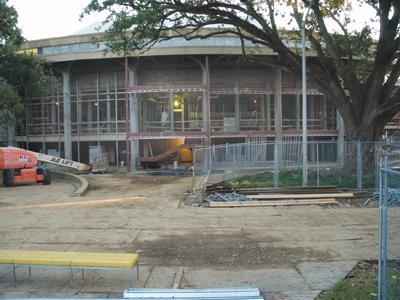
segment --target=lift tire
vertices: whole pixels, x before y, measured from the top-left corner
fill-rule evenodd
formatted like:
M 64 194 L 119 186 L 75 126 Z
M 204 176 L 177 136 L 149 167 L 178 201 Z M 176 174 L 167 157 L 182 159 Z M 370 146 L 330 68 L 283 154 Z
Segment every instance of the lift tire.
M 44 177 L 43 181 L 43 185 L 50 185 L 51 181 L 51 175 L 49 170 L 48 169 L 44 169 L 43 175 Z
M 43 179 L 42 181 L 43 185 L 49 185 L 51 182 L 51 178 L 50 171 L 48 169 L 44 168 L 38 168 L 37 170 L 37 174 L 39 175 L 43 175 Z
M 3 172 L 3 185 L 7 187 L 11 187 L 14 186 L 14 171 L 11 169 L 5 169 Z

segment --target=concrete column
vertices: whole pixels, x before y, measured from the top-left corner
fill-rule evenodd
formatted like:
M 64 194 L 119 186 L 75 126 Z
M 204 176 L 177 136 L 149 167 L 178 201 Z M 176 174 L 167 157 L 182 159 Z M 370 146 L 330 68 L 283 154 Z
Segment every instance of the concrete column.
M 269 94 L 267 95 L 266 96 L 266 120 L 267 130 L 270 131 L 271 129 L 271 95 Z
M 64 128 L 64 158 L 72 160 L 72 152 L 71 129 L 71 105 L 70 82 L 70 74 L 69 68 L 62 72 L 63 82 L 63 106 Z
M 99 72 L 96 72 L 96 118 L 97 136 L 97 145 L 100 150 L 100 112 L 99 93 Z
M 203 110 L 203 131 L 208 133 L 211 129 L 211 115 L 210 88 L 210 78 L 209 69 L 208 58 L 206 55 L 205 60 L 205 64 L 203 70 L 202 82 L 206 89 L 203 93 L 202 112 Z M 207 144 L 210 144 L 210 141 L 207 140 Z
M 88 122 L 92 122 L 93 120 L 93 110 L 94 102 L 92 101 L 88 102 L 87 103 L 87 120 Z M 90 124 L 92 123 L 88 124 L 88 129 L 91 129 L 92 128 L 92 124 Z
M 15 128 L 15 124 L 13 121 L 12 123 L 2 126 L 0 126 L 0 145 L 1 147 L 3 143 L 4 145 L 5 146 L 14 146 L 16 145 L 15 138 L 15 133 L 16 135 Z
M 327 130 L 327 108 L 326 97 L 322 96 L 321 105 L 321 114 L 322 128 L 323 130 Z
M 106 106 L 107 108 L 106 116 L 107 122 L 107 133 L 111 133 L 111 108 L 110 91 L 110 81 L 111 79 L 108 73 L 106 75 L 106 84 L 107 102 Z
M 201 129 L 205 132 L 208 132 L 210 128 L 209 129 L 209 124 L 208 119 L 212 117 L 209 114 L 209 105 L 211 105 L 210 101 L 210 97 L 209 84 L 210 76 L 208 66 L 206 63 L 203 69 L 203 85 L 206 86 L 206 91 L 203 92 L 203 100 L 202 104 L 203 118 L 203 129 Z
M 14 123 L 6 127 L 7 133 L 7 145 L 10 146 L 16 146 L 16 142 L 15 138 L 16 134 L 16 128 L 15 123 Z
M 80 145 L 80 134 L 82 119 L 82 106 L 81 99 L 82 101 L 79 91 L 79 80 L 80 79 L 76 78 L 76 111 L 77 115 L 76 120 L 77 127 L 76 125 L 77 131 L 77 158 L 80 163 L 81 161 L 81 155 L 80 150 L 81 152 Z
M 137 133 L 139 130 L 139 109 L 138 98 L 137 94 L 131 93 L 129 94 L 130 130 L 131 133 Z M 139 154 L 139 139 L 130 137 L 130 142 L 131 154 L 130 158 L 131 162 L 131 171 L 133 172 L 137 171 L 137 161 Z M 136 69 L 137 68 L 133 67 L 128 69 L 128 78 L 129 86 L 133 86 L 137 85 L 137 74 Z
M 57 132 L 57 104 L 55 102 L 51 102 L 51 128 L 52 134 L 56 134 Z
M 239 131 L 240 131 L 240 101 L 239 88 L 239 84 L 237 76 L 238 76 L 236 73 L 235 91 L 235 112 L 236 130 Z M 237 68 L 236 70 L 235 68 L 235 72 L 238 72 Z
M 309 120 L 312 119 L 312 122 L 310 122 L 306 125 L 308 125 L 308 129 L 315 129 L 315 125 L 317 125 L 315 119 L 320 119 L 320 117 L 317 111 L 316 110 L 317 105 L 316 104 L 316 100 L 315 96 L 308 95 L 308 99 L 310 99 L 307 101 L 308 105 L 308 118 Z
M 338 110 L 337 110 L 336 114 L 337 120 L 337 129 L 338 133 L 337 140 L 337 162 L 341 164 L 345 163 L 344 162 L 344 122 Z
M 202 102 L 202 131 L 207 132 L 208 130 L 208 109 L 206 101 L 207 96 L 206 94 L 208 93 L 204 92 L 203 91 Z
M 265 97 L 261 97 L 260 99 L 261 103 L 260 102 L 261 106 L 260 108 L 261 112 L 261 121 L 262 119 L 261 129 L 264 130 L 266 129 L 265 123 L 266 117 Z
M 42 153 L 46 153 L 46 141 L 45 124 L 45 113 L 44 104 L 45 106 L 43 99 L 41 99 L 41 107 L 42 125 L 42 147 L 41 151 Z
M 173 91 L 169 92 L 169 98 L 170 114 L 170 119 L 171 131 L 172 131 L 176 130 L 174 128 L 174 105 L 173 92 L 171 92 Z
M 275 110 L 274 108 L 275 130 L 275 142 L 277 142 L 276 153 L 276 162 L 278 169 L 282 166 L 282 142 L 283 138 L 282 121 L 282 100 L 281 77 L 281 70 L 277 69 L 275 74 L 274 87 L 274 104 Z
M 296 130 L 300 130 L 301 124 L 300 125 L 301 113 L 301 96 L 300 94 L 296 94 L 296 100 L 295 98 L 296 104 L 295 103 L 296 107 L 295 114 L 296 120 Z

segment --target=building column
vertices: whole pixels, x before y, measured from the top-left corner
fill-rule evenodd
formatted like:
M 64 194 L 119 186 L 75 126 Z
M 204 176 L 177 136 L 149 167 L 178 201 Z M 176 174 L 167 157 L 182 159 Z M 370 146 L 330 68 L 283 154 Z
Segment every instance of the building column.
M 202 130 L 207 133 L 211 130 L 210 125 L 211 120 L 210 107 L 211 103 L 210 102 L 210 90 L 209 92 L 210 85 L 209 80 L 210 82 L 209 67 L 208 62 L 208 58 L 206 55 L 205 60 L 205 65 L 203 69 L 203 73 L 202 82 L 205 87 L 206 87 L 204 92 L 203 93 L 202 112 L 203 110 L 203 126 Z
M 266 122 L 267 130 L 270 131 L 271 129 L 271 95 L 267 93 L 265 101 L 266 103 Z
M 321 103 L 321 114 L 322 128 L 323 130 L 327 130 L 328 126 L 327 125 L 327 106 L 326 97 L 322 96 Z
M 93 107 L 94 103 L 93 101 L 89 101 L 88 103 L 87 101 L 87 121 L 88 123 L 87 130 L 90 130 L 90 135 L 92 134 L 91 130 L 93 126 L 92 127 L 93 115 Z
M 136 93 L 129 93 L 129 105 L 130 127 L 130 133 L 137 133 L 139 130 L 139 118 L 138 107 L 139 109 L 138 101 L 138 97 Z M 130 149 L 131 147 L 130 155 L 130 159 L 131 171 L 133 172 L 137 171 L 138 167 L 138 162 L 137 162 L 139 154 L 139 142 L 138 138 L 132 137 L 130 139 Z M 137 67 L 133 66 L 128 69 L 128 80 L 129 86 L 133 86 L 137 85 L 137 75 L 136 68 Z
M 112 124 L 111 123 L 111 103 L 110 90 L 110 86 L 111 74 L 107 73 L 106 76 L 106 91 L 107 97 L 106 95 L 107 100 L 106 105 L 107 109 L 106 113 L 107 127 L 107 133 L 111 133 Z
M 277 146 L 276 148 L 277 150 L 275 154 L 278 156 L 275 158 L 278 169 L 282 166 L 282 142 L 283 138 L 282 121 L 282 101 L 281 78 L 281 69 L 276 69 L 274 84 L 274 117 L 275 141 Z
M 338 133 L 337 140 L 337 162 L 341 164 L 345 163 L 344 162 L 344 123 L 342 118 L 338 110 L 336 111 L 337 125 L 337 129 Z
M 16 133 L 16 129 L 15 122 L 12 123 L 14 124 L 9 124 L 2 127 L 0 127 L 0 134 L 1 135 L 3 133 L 1 131 L 4 131 L 5 137 L 5 139 L 3 140 L 6 144 L 8 146 L 15 146 L 16 144 L 15 139 Z M 2 136 L 0 136 L 0 142 L 2 142 L 1 137 Z
M 77 77 L 76 82 L 76 100 L 77 124 L 77 157 L 79 162 L 81 162 L 81 155 L 80 150 L 81 152 L 80 143 L 80 138 L 81 132 L 80 134 L 82 123 L 82 101 L 79 90 L 79 80 Z
M 175 130 L 174 125 L 174 95 L 172 91 L 170 91 L 169 94 L 169 101 L 170 113 L 169 111 L 170 117 L 170 124 L 171 132 L 173 132 Z
M 239 69 L 235 68 L 235 93 L 234 97 L 235 103 L 235 118 L 236 126 L 235 126 L 237 131 L 240 131 L 240 100 L 239 87 L 238 70 Z
M 296 130 L 301 130 L 301 126 L 300 122 L 301 116 L 301 96 L 300 94 L 296 94 L 295 98 L 296 104 L 296 108 L 295 112 L 296 116 Z
M 57 132 L 57 103 L 52 101 L 50 105 L 51 105 L 51 130 L 52 134 L 56 134 Z
M 71 129 L 71 105 L 70 82 L 70 72 L 69 67 L 64 71 L 62 71 L 63 83 L 63 106 L 64 128 L 64 158 L 72 160 L 72 152 Z
M 261 113 L 260 111 L 261 116 L 260 117 L 262 121 L 261 128 L 263 130 L 267 129 L 266 128 L 266 110 L 265 104 L 266 100 L 265 97 L 261 96 L 260 101 L 260 106 Z
M 45 111 L 44 104 L 45 106 L 43 99 L 41 99 L 41 107 L 42 125 L 42 148 L 41 152 L 45 154 L 47 153 L 46 145 L 46 141 L 45 124 L 45 118 L 47 122 L 47 119 L 45 117 Z

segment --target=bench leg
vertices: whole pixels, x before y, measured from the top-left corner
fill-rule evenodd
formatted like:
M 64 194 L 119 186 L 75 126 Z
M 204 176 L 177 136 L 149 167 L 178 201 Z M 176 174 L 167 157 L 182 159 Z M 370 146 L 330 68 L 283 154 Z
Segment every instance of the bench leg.
M 73 270 L 74 269 L 70 268 L 70 284 L 71 288 L 73 284 Z
M 84 270 L 82 267 L 81 272 L 82 280 L 84 280 Z
M 139 262 L 137 262 L 137 280 L 139 280 Z
M 28 268 L 29 272 L 29 278 L 31 278 L 31 267 Z
M 130 269 L 129 273 L 129 277 L 128 288 L 132 288 L 133 286 L 133 269 Z
M 14 264 L 13 266 L 13 273 L 14 287 L 16 287 L 16 269 Z

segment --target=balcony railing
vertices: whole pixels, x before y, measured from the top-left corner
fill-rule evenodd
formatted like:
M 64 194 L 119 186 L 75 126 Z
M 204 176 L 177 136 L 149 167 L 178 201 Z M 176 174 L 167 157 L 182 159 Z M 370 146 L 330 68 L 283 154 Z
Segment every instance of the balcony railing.
M 171 131 L 172 126 L 171 122 L 167 122 L 167 123 L 159 121 L 146 121 L 141 123 L 141 131 L 144 132 L 160 132 Z M 175 121 L 173 125 L 173 129 L 172 131 L 201 131 L 203 126 L 203 121 L 201 120 L 187 120 L 185 121 Z
M 218 132 L 247 131 L 264 131 L 275 130 L 275 119 L 268 120 L 257 118 L 241 118 L 237 125 L 236 118 L 232 117 L 213 119 L 210 121 L 211 131 Z M 105 134 L 126 133 L 126 124 L 123 119 L 118 121 L 97 121 L 77 123 L 73 122 L 71 126 L 72 135 L 78 135 L 82 136 L 89 135 Z M 172 129 L 171 122 L 163 123 L 160 121 L 142 121 L 140 125 L 140 132 L 155 132 L 178 131 L 185 132 L 201 131 L 203 127 L 203 120 L 193 120 L 177 121 L 174 122 Z M 44 124 L 27 124 L 27 127 L 20 127 L 17 131 L 17 136 L 25 136 L 60 135 L 64 134 L 64 123 L 46 123 Z M 308 130 L 336 130 L 336 120 L 328 119 L 324 121 L 320 119 L 307 119 Z M 294 119 L 283 119 L 282 124 L 283 130 L 302 130 L 302 121 Z

